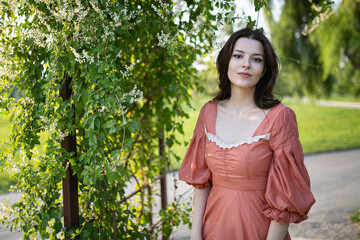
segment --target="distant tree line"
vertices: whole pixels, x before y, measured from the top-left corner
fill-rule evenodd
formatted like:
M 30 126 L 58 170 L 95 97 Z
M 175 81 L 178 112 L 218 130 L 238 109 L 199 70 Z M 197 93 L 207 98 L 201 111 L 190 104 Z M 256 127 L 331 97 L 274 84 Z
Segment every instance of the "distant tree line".
M 274 1 L 269 0 L 265 13 L 266 19 L 269 24 L 272 39 L 281 60 L 281 71 L 279 79 L 278 90 L 281 93 L 287 95 L 318 97 L 323 96 L 327 97 L 332 93 L 352 95 L 356 98 L 360 96 L 360 1 L 356 0 L 342 0 L 338 6 L 329 1 L 307 1 L 285 0 L 281 12 L 279 20 L 275 20 L 271 10 L 274 6 Z
M 274 15 L 274 9 L 279 7 L 275 1 L 269 0 L 264 10 L 266 20 L 269 26 L 269 32 L 264 32 L 270 36 L 280 60 L 281 69 L 276 87 L 276 93 L 283 96 L 308 97 L 314 99 L 322 97 L 328 98 L 333 94 L 351 96 L 358 98 L 360 94 L 360 0 L 342 0 L 337 6 L 331 1 L 310 1 L 284 0 L 281 9 L 280 17 Z M 204 58 L 201 62 L 204 66 L 204 70 L 200 72 L 200 78 L 206 88 L 198 88 L 213 97 L 216 91 L 217 73 L 215 65 L 216 58 L 214 53 L 210 58 Z M 225 25 L 222 29 L 221 34 L 230 36 L 234 31 L 245 26 L 246 21 L 241 21 L 234 24 Z

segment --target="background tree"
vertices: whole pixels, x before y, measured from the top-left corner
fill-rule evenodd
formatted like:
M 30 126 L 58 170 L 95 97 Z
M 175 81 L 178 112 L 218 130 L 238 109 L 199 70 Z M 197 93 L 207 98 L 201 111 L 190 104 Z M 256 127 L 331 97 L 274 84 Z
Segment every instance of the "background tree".
M 330 76 L 336 76 L 335 91 L 340 94 L 345 94 L 350 93 L 357 98 L 360 94 L 360 26 L 360 2 L 356 0 L 342 0 L 337 9 L 334 9 L 331 15 L 321 23 L 311 36 L 313 42 L 319 44 L 320 54 L 320 58 L 322 65 L 322 78 L 326 79 Z
M 322 13 L 328 11 L 331 1 L 307 1 L 285 0 L 281 12 L 278 22 L 273 17 L 271 10 L 274 5 L 274 1 L 269 1 L 265 12 L 265 16 L 270 28 L 272 40 L 281 61 L 281 69 L 277 86 L 277 91 L 286 95 L 295 95 L 300 97 L 305 96 L 318 96 L 322 93 L 329 93 L 331 88 L 332 80 L 331 76 L 328 76 L 322 80 L 322 74 L 320 62 L 319 63 L 320 50 L 317 44 L 310 41 L 305 28 L 316 18 Z

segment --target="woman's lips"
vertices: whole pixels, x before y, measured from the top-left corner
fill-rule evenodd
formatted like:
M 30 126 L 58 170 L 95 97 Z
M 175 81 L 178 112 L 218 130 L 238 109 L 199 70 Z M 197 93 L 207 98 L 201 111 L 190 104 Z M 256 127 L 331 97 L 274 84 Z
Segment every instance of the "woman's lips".
M 243 77 L 251 77 L 252 75 L 246 72 L 240 72 L 237 74 Z

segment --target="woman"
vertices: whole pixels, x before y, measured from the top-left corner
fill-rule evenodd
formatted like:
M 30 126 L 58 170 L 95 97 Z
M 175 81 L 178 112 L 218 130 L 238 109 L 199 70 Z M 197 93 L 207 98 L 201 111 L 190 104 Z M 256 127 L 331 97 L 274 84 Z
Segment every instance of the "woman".
M 217 62 L 220 92 L 213 101 L 206 103 L 201 110 L 193 135 L 179 172 L 179 178 L 194 186 L 193 210 L 191 239 L 239 240 L 290 239 L 287 229 L 290 223 L 298 223 L 308 218 L 307 214 L 315 201 L 310 190 L 310 180 L 303 161 L 303 154 L 299 138 L 295 114 L 291 109 L 283 105 L 272 94 L 279 68 L 278 59 L 271 44 L 260 30 L 243 29 L 232 34 L 218 55 Z

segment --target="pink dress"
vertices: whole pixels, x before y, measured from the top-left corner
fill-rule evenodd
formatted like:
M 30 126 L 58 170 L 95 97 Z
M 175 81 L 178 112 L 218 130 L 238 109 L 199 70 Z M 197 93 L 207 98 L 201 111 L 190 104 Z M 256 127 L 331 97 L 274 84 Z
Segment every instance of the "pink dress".
M 227 144 L 214 134 L 218 100 L 214 100 L 205 104 L 200 112 L 193 136 L 179 171 L 179 178 L 197 188 L 203 188 L 207 186 L 212 186 L 207 202 L 203 220 L 203 228 L 202 235 L 203 239 L 230 240 L 262 240 L 266 239 L 270 221 L 275 220 L 281 223 L 298 223 L 308 218 L 307 214 L 315 201 L 310 189 L 310 180 L 303 159 L 302 147 L 299 141 L 296 118 L 294 112 L 289 108 L 281 104 L 272 107 L 260 125 L 254 133 L 252 138 L 235 144 Z M 290 239 L 288 232 L 285 239 Z

